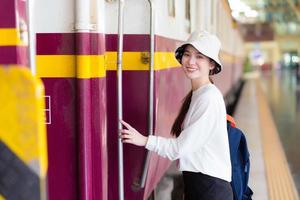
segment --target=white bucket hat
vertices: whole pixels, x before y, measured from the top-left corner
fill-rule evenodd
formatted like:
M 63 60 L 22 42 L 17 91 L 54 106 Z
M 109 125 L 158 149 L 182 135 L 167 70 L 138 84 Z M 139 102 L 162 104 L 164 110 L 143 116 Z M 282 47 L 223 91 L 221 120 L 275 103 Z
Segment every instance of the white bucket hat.
M 200 32 L 193 32 L 187 41 L 182 44 L 176 49 L 175 54 L 176 59 L 181 63 L 181 61 L 185 48 L 188 44 L 192 45 L 195 48 L 201 53 L 206 56 L 214 60 L 217 64 L 217 65 L 214 69 L 210 74 L 211 75 L 219 73 L 222 69 L 223 67 L 219 59 L 219 52 L 221 47 L 221 43 L 217 36 L 213 35 L 206 31 L 202 31 Z

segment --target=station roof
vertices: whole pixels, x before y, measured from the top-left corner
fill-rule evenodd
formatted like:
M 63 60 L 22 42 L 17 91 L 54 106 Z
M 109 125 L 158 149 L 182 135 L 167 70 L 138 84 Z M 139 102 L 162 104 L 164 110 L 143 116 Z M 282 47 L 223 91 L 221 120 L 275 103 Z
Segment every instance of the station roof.
M 228 0 L 229 5 L 231 9 L 231 13 L 233 18 L 237 23 L 246 40 L 254 41 L 257 40 L 272 40 L 276 36 L 296 35 L 300 36 L 300 0 L 255 0 L 257 1 L 249 0 Z M 264 38 L 257 39 L 262 36 Z M 256 40 L 254 36 L 257 36 Z

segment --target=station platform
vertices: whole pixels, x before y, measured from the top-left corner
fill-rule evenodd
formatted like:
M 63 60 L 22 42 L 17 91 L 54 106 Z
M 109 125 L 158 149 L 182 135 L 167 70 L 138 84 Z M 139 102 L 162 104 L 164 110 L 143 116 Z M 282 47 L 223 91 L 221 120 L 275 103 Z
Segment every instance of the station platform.
M 299 200 L 299 195 L 291 173 L 279 135 L 265 94 L 262 88 L 262 80 L 259 72 L 255 72 L 245 75 L 246 81 L 234 115 L 238 127 L 243 130 L 247 138 L 251 162 L 251 169 L 250 173 L 249 184 L 254 193 L 253 199 L 266 200 L 271 200 L 275 199 L 282 200 Z

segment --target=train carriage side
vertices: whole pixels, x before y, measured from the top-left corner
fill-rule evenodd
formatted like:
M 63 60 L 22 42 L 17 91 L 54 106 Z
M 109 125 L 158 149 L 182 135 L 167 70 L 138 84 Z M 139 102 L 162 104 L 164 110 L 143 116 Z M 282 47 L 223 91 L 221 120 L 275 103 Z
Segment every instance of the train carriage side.
M 37 76 L 41 77 L 45 86 L 48 105 L 47 119 L 48 151 L 49 164 L 48 177 L 48 200 L 71 199 L 107 199 L 107 161 L 106 138 L 106 74 L 104 63 L 105 43 L 103 17 L 104 1 L 73 1 L 43 0 L 36 1 L 34 13 L 34 29 L 36 33 L 36 70 Z

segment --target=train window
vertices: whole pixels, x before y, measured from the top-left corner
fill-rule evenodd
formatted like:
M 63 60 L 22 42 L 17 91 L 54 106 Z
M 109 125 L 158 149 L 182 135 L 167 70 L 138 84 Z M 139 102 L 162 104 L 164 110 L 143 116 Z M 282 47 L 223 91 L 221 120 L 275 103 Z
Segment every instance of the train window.
M 185 21 L 187 32 L 191 32 L 191 9 L 190 2 L 191 4 L 190 0 L 185 0 Z
M 210 23 L 213 27 L 214 25 L 214 19 L 215 15 L 214 17 L 215 11 L 214 13 L 215 5 L 213 0 L 211 1 L 210 2 L 210 10 L 211 8 L 210 13 Z
M 168 10 L 169 16 L 175 17 L 175 0 L 168 0 Z
M 191 17 L 190 10 L 190 0 L 185 0 L 185 8 L 186 6 L 185 18 L 190 21 Z
M 221 2 L 218 1 L 217 6 L 217 13 L 216 11 L 217 17 L 216 15 L 217 19 L 216 32 L 218 33 L 222 32 L 221 29 L 222 31 L 221 27 L 222 21 L 222 6 Z

